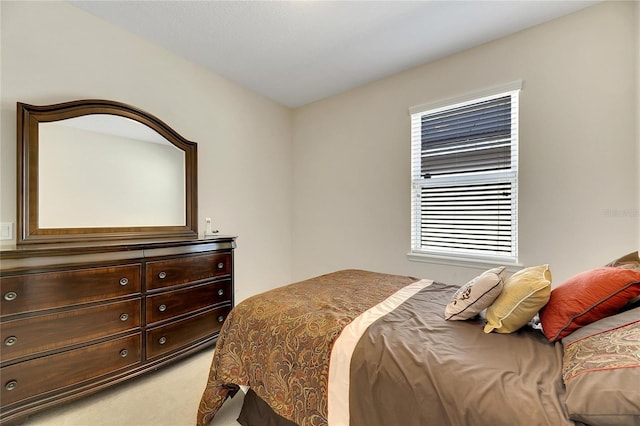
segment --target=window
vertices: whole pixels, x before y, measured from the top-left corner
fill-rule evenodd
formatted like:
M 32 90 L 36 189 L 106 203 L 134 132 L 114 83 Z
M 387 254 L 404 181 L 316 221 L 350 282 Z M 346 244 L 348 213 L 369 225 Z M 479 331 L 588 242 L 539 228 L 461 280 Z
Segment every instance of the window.
M 515 263 L 517 259 L 518 115 L 519 92 L 522 82 L 517 82 L 453 100 L 411 108 L 412 174 L 412 246 L 410 255 L 439 256 Z

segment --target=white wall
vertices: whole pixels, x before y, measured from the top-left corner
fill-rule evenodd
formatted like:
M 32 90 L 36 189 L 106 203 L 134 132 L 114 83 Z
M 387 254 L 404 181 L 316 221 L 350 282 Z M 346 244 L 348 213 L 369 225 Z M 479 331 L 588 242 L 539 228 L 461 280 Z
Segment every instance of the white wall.
M 559 19 L 296 110 L 294 114 L 294 279 L 298 279 L 337 269 L 351 267 L 430 278 L 462 284 L 480 270 L 408 261 L 406 255 L 410 247 L 410 158 L 409 107 L 451 97 L 523 78 L 520 115 L 519 246 L 520 262 L 526 266 L 550 262 L 556 285 L 566 278 L 585 269 L 601 265 L 638 247 L 639 228 L 636 211 L 639 201 L 636 86 L 638 78 L 635 60 L 637 16 L 633 2 L 607 2 Z
M 236 297 L 238 301 L 259 291 L 291 280 L 291 111 L 275 103 L 63 2 L 17 2 L 1 1 L 1 57 L 0 84 L 1 129 L 0 139 L 1 171 L 0 222 L 16 222 L 16 102 L 48 104 L 78 99 L 94 98 L 115 100 L 133 105 L 159 117 L 186 138 L 198 143 L 199 167 L 199 229 L 203 233 L 205 217 L 211 217 L 215 228 L 226 234 L 238 235 L 236 258 Z
M 45 104 L 85 98 L 103 98 L 129 103 L 160 117 L 185 137 L 199 143 L 199 227 L 202 232 L 206 216 L 224 233 L 239 235 L 236 262 L 238 300 L 276 285 L 341 268 L 352 267 L 432 278 L 461 284 L 479 270 L 407 261 L 409 245 L 409 107 L 518 79 L 525 80 L 521 98 L 520 260 L 525 265 L 550 262 L 557 283 L 571 274 L 605 262 L 640 245 L 640 217 L 627 212 L 637 212 L 640 205 L 638 166 L 640 146 L 638 63 L 638 5 L 633 2 L 607 2 L 569 16 L 293 111 L 293 112 L 63 2 L 4 2 L 0 2 L 0 96 L 1 118 L 0 222 L 15 222 L 16 101 Z
M 636 129 L 637 151 L 637 163 L 636 168 L 638 180 L 638 192 L 640 192 L 640 117 L 640 92 L 640 79 L 636 78 L 636 91 L 637 95 L 636 102 Z M 640 23 L 640 3 L 635 1 L 636 13 L 636 76 L 640 76 Z M 637 247 L 640 251 L 640 194 L 638 198 L 637 214 L 638 220 L 638 234 Z
M 38 223 L 40 228 L 161 226 L 184 226 L 186 222 L 185 169 L 185 153 L 168 142 L 162 144 L 69 126 L 61 122 L 39 123 L 38 130 Z

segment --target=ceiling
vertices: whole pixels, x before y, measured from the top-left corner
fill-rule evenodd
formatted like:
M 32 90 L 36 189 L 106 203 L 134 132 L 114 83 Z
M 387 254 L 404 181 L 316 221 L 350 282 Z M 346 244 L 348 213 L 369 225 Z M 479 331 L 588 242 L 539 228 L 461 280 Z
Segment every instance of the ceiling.
M 297 107 L 487 42 L 595 4 L 599 0 L 437 1 L 245 1 L 141 1 L 119 0 L 93 1 L 70 1 L 73 5 L 142 37 L 214 72 L 288 107 Z

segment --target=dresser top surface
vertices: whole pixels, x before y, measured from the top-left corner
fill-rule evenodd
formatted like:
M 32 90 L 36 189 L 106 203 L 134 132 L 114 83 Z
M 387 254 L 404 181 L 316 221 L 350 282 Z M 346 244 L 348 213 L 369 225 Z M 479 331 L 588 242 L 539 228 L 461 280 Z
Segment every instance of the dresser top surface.
M 173 240 L 169 239 L 151 240 L 128 240 L 104 242 L 84 243 L 33 244 L 17 245 L 0 245 L 0 257 L 24 254 L 29 255 L 38 255 L 42 253 L 84 251 L 112 251 L 135 250 L 150 248 L 197 245 L 208 244 L 218 242 L 233 242 L 238 237 L 227 235 L 216 235 L 218 236 L 202 239 L 179 239 Z
M 50 265 L 58 265 L 66 263 L 80 263 L 103 260 L 123 260 L 140 259 L 161 256 L 186 254 L 218 250 L 230 250 L 236 247 L 235 236 L 218 235 L 210 238 L 187 240 L 166 240 L 101 242 L 94 244 L 81 243 L 51 244 L 33 244 L 17 246 L 5 246 L 0 249 L 0 270 L 5 271 Z

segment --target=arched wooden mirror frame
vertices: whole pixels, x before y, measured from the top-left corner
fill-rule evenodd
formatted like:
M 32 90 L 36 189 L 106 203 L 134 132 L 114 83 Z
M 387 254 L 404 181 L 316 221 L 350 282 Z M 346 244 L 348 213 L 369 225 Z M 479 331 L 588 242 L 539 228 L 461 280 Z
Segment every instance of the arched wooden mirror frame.
M 39 106 L 17 102 L 18 159 L 18 212 L 17 217 L 18 227 L 17 244 L 44 243 L 61 243 L 72 242 L 76 243 L 102 241 L 120 241 L 124 240 L 197 239 L 197 144 L 187 140 L 158 118 L 133 106 L 118 102 L 106 100 L 79 100 L 58 104 Z M 185 225 L 156 226 L 88 227 L 68 227 L 52 228 L 39 226 L 39 124 L 58 121 L 92 114 L 105 114 L 119 116 L 134 120 L 154 130 L 176 147 L 184 152 L 185 165 Z

